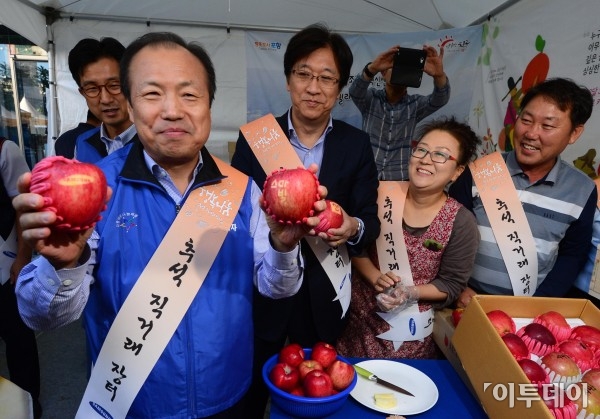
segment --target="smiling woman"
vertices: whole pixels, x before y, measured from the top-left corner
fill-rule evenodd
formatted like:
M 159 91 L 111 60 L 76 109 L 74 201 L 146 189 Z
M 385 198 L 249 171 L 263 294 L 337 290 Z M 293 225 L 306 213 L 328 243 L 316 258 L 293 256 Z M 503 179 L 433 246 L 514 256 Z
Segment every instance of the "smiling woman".
M 391 223 L 389 214 L 382 217 L 382 232 L 377 244 L 370 251 L 352 259 L 355 274 L 352 280 L 352 296 L 350 304 L 348 324 L 337 345 L 340 354 L 351 357 L 386 358 L 432 358 L 436 356 L 435 345 L 431 336 L 425 333 L 423 341 L 413 340 L 417 337 L 397 336 L 389 334 L 392 329 L 404 329 L 393 323 L 389 323 L 376 312 L 384 311 L 396 314 L 385 319 L 402 319 L 405 310 L 410 310 L 410 317 L 422 312 L 425 317 L 432 307 L 451 306 L 466 286 L 479 241 L 479 235 L 473 215 L 445 193 L 448 184 L 456 180 L 473 157 L 480 141 L 470 127 L 451 118 L 432 121 L 423 127 L 409 162 L 409 181 L 399 189 L 387 189 L 388 184 L 398 184 L 394 181 L 380 181 L 380 206 L 402 210 L 395 225 Z M 405 254 L 411 270 L 400 275 L 398 268 L 392 270 L 378 252 L 388 248 L 401 260 Z M 394 243 L 390 244 L 385 238 L 394 236 Z M 404 341 L 397 347 L 396 341 Z M 411 324 L 414 329 L 421 326 Z

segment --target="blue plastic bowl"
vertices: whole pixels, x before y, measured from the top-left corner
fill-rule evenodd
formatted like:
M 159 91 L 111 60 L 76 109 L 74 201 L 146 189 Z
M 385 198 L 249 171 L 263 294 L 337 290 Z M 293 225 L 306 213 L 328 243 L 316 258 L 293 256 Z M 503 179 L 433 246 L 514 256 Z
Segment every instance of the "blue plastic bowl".
M 278 361 L 278 353 L 270 358 L 264 365 L 262 371 L 262 375 L 271 395 L 271 401 L 284 412 L 289 415 L 300 418 L 319 418 L 330 415 L 341 409 L 345 403 L 350 393 L 357 383 L 357 373 L 354 374 L 354 378 L 350 385 L 345 389 L 337 394 L 331 396 L 318 398 L 296 396 L 286 392 L 274 386 L 270 380 L 269 375 L 270 371 Z M 312 351 L 311 349 L 304 349 L 306 359 L 310 358 Z M 348 360 L 338 355 L 337 358 L 345 362 L 350 363 Z

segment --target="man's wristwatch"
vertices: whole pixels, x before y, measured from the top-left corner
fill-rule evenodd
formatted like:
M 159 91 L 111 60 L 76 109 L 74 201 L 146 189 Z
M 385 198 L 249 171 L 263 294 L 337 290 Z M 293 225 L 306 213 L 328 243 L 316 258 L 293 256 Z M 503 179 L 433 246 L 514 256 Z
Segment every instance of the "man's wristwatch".
M 352 237 L 347 240 L 347 243 L 353 245 L 357 244 L 360 239 L 361 238 L 364 231 L 364 225 L 363 221 L 359 218 L 355 217 L 358 223 L 357 233 Z
M 370 62 L 366 64 L 363 70 L 364 74 L 365 74 L 370 78 L 372 79 L 376 76 L 370 70 L 369 72 L 368 66 L 373 62 Z

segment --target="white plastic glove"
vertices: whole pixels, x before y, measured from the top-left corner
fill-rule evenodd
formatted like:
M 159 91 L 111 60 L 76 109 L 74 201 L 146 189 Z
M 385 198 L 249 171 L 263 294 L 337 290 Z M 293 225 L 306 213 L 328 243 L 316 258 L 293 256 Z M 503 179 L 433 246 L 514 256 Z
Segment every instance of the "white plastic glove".
M 415 303 L 419 301 L 419 292 L 417 286 L 405 286 L 399 282 L 395 286 L 387 288 L 385 291 L 376 296 L 377 304 L 380 309 L 386 312 L 396 313 L 404 310 Z

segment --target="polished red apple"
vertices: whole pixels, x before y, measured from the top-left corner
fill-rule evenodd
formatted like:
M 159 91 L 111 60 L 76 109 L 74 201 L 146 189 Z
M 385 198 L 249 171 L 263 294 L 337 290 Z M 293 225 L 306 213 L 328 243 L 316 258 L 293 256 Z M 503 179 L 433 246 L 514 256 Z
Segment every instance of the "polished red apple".
M 305 353 L 303 348 L 299 344 L 295 343 L 290 343 L 282 348 L 279 353 L 279 362 L 283 362 L 288 364 L 293 367 L 298 367 L 301 362 L 305 359 Z
M 452 311 L 452 321 L 454 326 L 456 327 L 461 319 L 464 312 L 464 309 L 462 308 L 457 308 Z
M 55 212 L 57 220 L 53 227 L 57 229 L 74 231 L 83 230 L 93 227 L 100 218 L 100 212 L 106 207 L 107 185 L 103 172 L 95 165 L 64 158 L 60 156 L 51 156 L 43 159 L 35 165 L 31 173 L 31 180 L 30 191 L 44 197 L 44 205 L 43 210 Z
M 271 381 L 276 387 L 280 389 L 288 392 L 298 385 L 300 381 L 300 377 L 298 369 L 289 365 L 289 364 L 283 362 L 279 362 L 273 366 L 270 372 L 269 377 Z
M 323 367 L 318 361 L 310 359 L 310 360 L 305 359 L 298 365 L 298 369 L 300 374 L 300 379 L 303 380 L 309 372 L 316 369 L 319 370 L 323 370 Z
M 318 213 L 317 215 L 320 220 L 318 225 L 314 228 L 317 233 L 323 232 L 327 233 L 330 228 L 338 228 L 342 225 L 343 221 L 343 212 L 341 206 L 335 202 L 329 200 L 325 200 L 326 205 L 326 209 Z
M 336 360 L 337 356 L 337 351 L 334 346 L 328 343 L 324 342 L 318 342 L 312 347 L 311 359 L 318 361 L 322 365 L 325 370 Z
M 493 310 L 486 313 L 487 316 L 493 326 L 500 335 L 501 336 L 507 333 L 515 333 L 516 327 L 514 320 L 505 312 L 501 310 Z
M 331 378 L 325 371 L 317 370 L 313 370 L 307 374 L 303 382 L 303 387 L 306 397 L 326 397 L 332 395 L 333 391 L 333 384 Z
M 526 358 L 518 360 L 519 365 L 532 384 L 541 384 L 550 382 L 547 374 L 545 370 L 536 362 L 530 359 Z
M 292 224 L 296 224 L 304 222 L 306 218 L 314 215 L 314 203 L 321 198 L 318 192 L 319 183 L 315 175 L 310 171 L 303 168 L 295 169 L 280 169 L 273 172 L 266 178 L 263 190 L 263 196 L 266 206 L 266 212 L 274 219 L 281 223 Z
M 538 323 L 530 323 L 517 331 L 516 334 L 523 339 L 531 353 L 541 357 L 553 351 L 556 346 L 556 339 L 552 333 L 544 326 Z
M 336 391 L 341 391 L 347 388 L 352 382 L 355 374 L 355 370 L 353 366 L 339 359 L 337 359 L 327 368 L 326 372 L 330 375 L 332 381 L 333 387 Z
M 582 372 L 584 372 L 594 367 L 595 359 L 594 351 L 589 346 L 589 345 L 582 341 L 572 339 L 568 339 L 558 344 L 557 350 L 570 356 L 577 364 L 580 368 Z
M 513 356 L 517 361 L 522 359 L 529 358 L 530 353 L 529 350 L 524 342 L 520 337 L 513 333 L 506 333 L 500 337 L 502 339 Z

